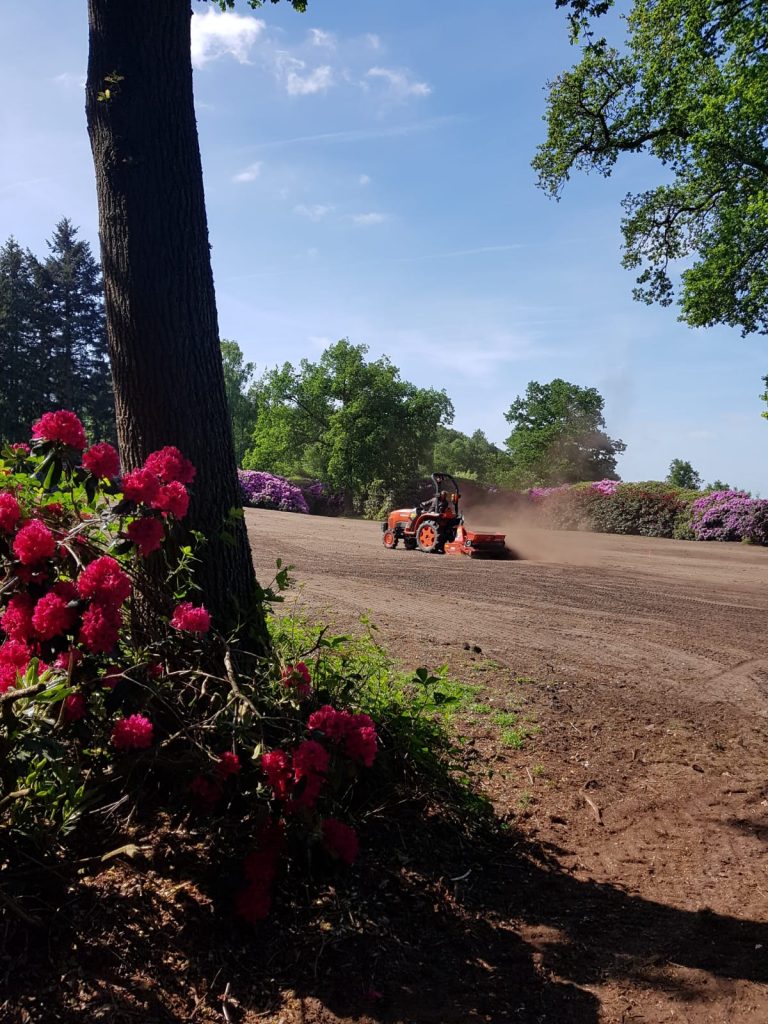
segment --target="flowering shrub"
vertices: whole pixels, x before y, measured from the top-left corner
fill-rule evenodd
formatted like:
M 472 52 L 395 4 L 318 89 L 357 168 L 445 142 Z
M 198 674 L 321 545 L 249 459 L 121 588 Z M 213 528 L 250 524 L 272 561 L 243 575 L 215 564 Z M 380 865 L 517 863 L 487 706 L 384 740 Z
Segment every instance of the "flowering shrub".
M 352 689 L 316 660 L 327 640 L 313 640 L 314 664 L 299 655 L 284 663 L 231 650 L 191 588 L 191 556 L 185 544 L 165 544 L 186 514 L 195 469 L 176 448 L 164 447 L 120 479 L 118 454 L 107 444 L 88 448 L 84 429 L 73 413 L 62 411 L 44 415 L 34 427 L 32 445 L 7 446 L 0 455 L 0 821 L 44 838 L 51 829 L 74 829 L 85 806 L 137 804 L 144 788 L 172 811 L 184 804 L 188 812 L 218 819 L 211 836 L 231 835 L 229 855 L 240 852 L 243 878 L 232 909 L 250 923 L 265 917 L 285 859 L 303 846 L 315 845 L 329 863 L 352 864 L 360 844 L 353 826 L 343 822 L 353 784 L 374 766 L 379 748 L 379 728 L 365 711 L 350 708 Z M 220 824 L 230 813 L 233 826 L 229 834 Z M 288 578 L 282 569 L 275 580 L 279 590 Z
M 562 494 L 570 489 L 571 485 L 566 483 L 558 486 L 546 487 L 536 487 L 528 489 L 527 494 L 530 501 L 536 504 L 540 504 L 554 495 Z
M 736 491 L 715 491 L 701 497 L 692 503 L 690 515 L 690 527 L 695 538 L 699 540 L 731 541 L 746 540 L 763 545 L 768 544 L 768 500 L 752 499 L 746 492 Z
M 249 470 L 239 470 L 238 474 L 243 501 L 248 505 L 255 507 L 308 514 L 310 510 L 300 489 L 283 478 L 269 473 Z
M 318 480 L 313 481 L 295 480 L 295 484 L 300 487 L 311 514 L 330 516 L 337 516 L 344 510 L 344 497 L 342 493 L 332 491 L 326 484 Z
M 616 493 L 620 483 L 618 480 L 604 479 L 603 480 L 590 483 L 590 489 L 593 491 L 603 495 L 612 495 Z

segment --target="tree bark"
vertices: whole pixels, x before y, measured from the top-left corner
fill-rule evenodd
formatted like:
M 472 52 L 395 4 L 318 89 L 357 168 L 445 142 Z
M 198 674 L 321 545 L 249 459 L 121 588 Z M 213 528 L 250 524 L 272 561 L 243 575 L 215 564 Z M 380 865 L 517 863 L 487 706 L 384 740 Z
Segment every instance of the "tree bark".
M 192 83 L 189 0 L 88 0 L 90 45 L 86 97 L 87 122 L 95 168 L 109 348 L 114 386 L 118 440 L 124 470 L 139 466 L 150 452 L 169 444 L 177 446 L 197 467 L 188 525 L 206 536 L 197 577 L 206 604 L 221 628 L 233 622 L 233 613 L 249 616 L 255 640 L 266 648 L 266 634 L 244 521 L 232 521 L 223 536 L 230 510 L 241 507 L 222 365 Z

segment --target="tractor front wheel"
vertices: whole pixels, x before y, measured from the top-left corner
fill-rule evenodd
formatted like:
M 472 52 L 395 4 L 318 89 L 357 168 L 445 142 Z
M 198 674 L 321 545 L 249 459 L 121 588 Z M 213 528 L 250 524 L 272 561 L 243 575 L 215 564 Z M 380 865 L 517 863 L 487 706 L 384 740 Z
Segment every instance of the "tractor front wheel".
M 398 545 L 398 538 L 393 531 L 388 529 L 383 534 L 383 542 L 385 547 L 389 549 L 395 549 Z
M 419 526 L 416 532 L 416 541 L 420 550 L 427 553 L 436 553 L 442 548 L 443 538 L 438 524 L 433 521 L 426 521 Z

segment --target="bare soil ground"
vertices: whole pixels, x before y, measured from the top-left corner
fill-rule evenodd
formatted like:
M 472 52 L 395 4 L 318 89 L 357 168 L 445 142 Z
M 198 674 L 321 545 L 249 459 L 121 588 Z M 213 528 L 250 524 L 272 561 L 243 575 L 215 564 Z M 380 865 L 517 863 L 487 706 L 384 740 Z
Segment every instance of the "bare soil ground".
M 434 926 L 412 939 L 409 961 L 429 972 L 421 1000 L 394 971 L 376 982 L 389 1001 L 381 1015 L 359 1006 L 348 1016 L 320 996 L 294 998 L 270 1021 L 465 1021 L 738 1022 L 768 1021 L 768 644 L 768 549 L 516 529 L 514 525 L 471 518 L 473 527 L 505 527 L 521 561 L 490 562 L 383 549 L 378 524 L 248 510 L 255 562 L 264 580 L 278 557 L 295 566 L 299 609 L 349 630 L 365 611 L 378 626 L 383 644 L 407 665 L 448 663 L 459 678 L 479 683 L 478 714 L 468 713 L 461 725 L 492 774 L 483 782 L 498 811 L 514 823 L 515 840 L 488 860 L 464 854 L 452 868 L 436 868 L 445 892 L 434 894 L 434 923 L 443 932 L 433 956 Z M 514 712 L 530 733 L 520 749 L 507 743 L 488 708 Z M 327 977 L 343 967 L 331 957 Z M 445 879 L 471 873 L 453 886 Z
M 216 862 L 207 828 L 186 817 L 115 818 L 114 834 L 77 850 L 39 892 L 34 868 L 15 881 L 14 904 L 0 887 L 0 1024 L 215 1024 L 726 1024 L 764 1024 L 768 1019 L 768 549 L 528 531 L 474 508 L 470 525 L 506 529 L 520 561 L 488 562 L 384 549 L 378 524 L 247 510 L 258 577 L 267 582 L 278 557 L 294 565 L 298 586 L 287 605 L 348 632 L 366 612 L 378 626 L 380 640 L 406 666 L 448 664 L 454 677 L 475 688 L 456 722 L 477 779 L 506 828 L 458 830 L 443 809 L 412 800 L 368 820 L 360 862 L 315 888 L 292 876 L 284 881 L 296 901 L 283 903 L 255 931 L 231 919 L 232 865 Z M 102 861 L 103 852 L 130 843 L 133 851 Z M 40 915 L 38 925 L 19 916 L 22 906 Z

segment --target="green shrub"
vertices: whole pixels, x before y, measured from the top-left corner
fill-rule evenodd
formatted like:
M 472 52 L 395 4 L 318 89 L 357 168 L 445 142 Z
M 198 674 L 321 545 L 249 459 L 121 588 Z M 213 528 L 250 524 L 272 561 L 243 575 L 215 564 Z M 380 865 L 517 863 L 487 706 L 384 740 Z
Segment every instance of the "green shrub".
M 685 504 L 671 491 L 647 490 L 643 485 L 621 484 L 615 494 L 593 503 L 591 510 L 593 527 L 597 532 L 669 538 L 673 537 L 678 517 Z

